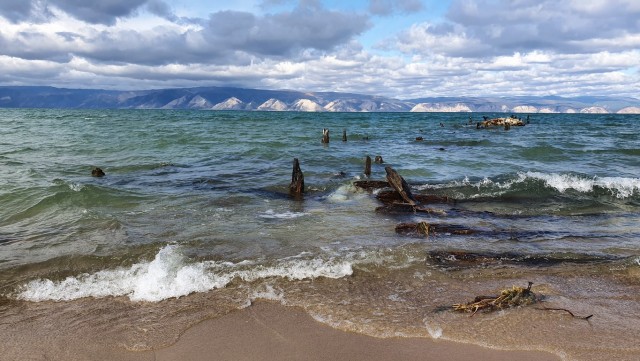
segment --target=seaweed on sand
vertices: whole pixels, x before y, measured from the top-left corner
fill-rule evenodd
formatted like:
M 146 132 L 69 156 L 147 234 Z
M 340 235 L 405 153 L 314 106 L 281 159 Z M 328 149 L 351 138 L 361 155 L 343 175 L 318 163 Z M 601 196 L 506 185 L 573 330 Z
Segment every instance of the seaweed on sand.
M 527 288 L 518 287 L 514 286 L 510 289 L 503 290 L 499 296 L 478 296 L 471 302 L 464 304 L 454 304 L 452 308 L 456 311 L 467 312 L 471 312 L 473 317 L 478 311 L 483 311 L 488 312 L 502 309 L 512 307 L 528 305 L 536 303 L 538 299 L 535 293 L 531 291 L 532 282 L 529 282 Z

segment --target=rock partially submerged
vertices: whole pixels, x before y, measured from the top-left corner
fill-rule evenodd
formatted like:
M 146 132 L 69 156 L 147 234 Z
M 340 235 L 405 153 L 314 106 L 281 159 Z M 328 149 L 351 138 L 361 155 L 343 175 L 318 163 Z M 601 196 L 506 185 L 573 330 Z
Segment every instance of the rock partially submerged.
M 510 117 L 506 118 L 498 118 L 488 119 L 478 123 L 477 124 L 476 128 L 480 129 L 481 128 L 499 127 L 522 126 L 526 126 L 525 122 L 518 118 L 514 117 Z
M 91 175 L 94 177 L 102 177 L 106 175 L 102 169 L 98 167 L 96 167 L 92 169 Z

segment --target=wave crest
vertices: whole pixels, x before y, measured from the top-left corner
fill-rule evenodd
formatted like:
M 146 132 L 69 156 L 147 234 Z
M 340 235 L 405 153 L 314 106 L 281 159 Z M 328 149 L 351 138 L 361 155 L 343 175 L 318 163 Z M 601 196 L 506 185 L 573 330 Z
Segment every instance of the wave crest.
M 208 261 L 190 264 L 182 254 L 177 245 L 168 245 L 161 249 L 151 262 L 137 263 L 128 268 L 101 271 L 91 274 L 84 274 L 59 281 L 40 279 L 32 281 L 23 286 L 17 295 L 18 299 L 37 302 L 46 300 L 65 301 L 88 297 L 128 296 L 132 301 L 143 301 L 156 302 L 170 298 L 178 298 L 196 292 L 203 292 L 224 287 L 236 278 L 249 282 L 272 277 L 294 280 L 313 279 L 318 277 L 339 278 L 351 275 L 353 271 L 351 263 L 345 261 L 325 260 L 316 258 L 306 259 L 295 257 L 277 261 L 272 265 L 255 264 L 249 261 L 236 263 Z

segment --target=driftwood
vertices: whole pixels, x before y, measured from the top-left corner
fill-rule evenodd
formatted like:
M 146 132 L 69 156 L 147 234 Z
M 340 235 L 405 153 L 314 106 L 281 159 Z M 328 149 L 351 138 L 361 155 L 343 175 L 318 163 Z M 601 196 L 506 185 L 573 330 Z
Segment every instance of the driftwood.
M 300 197 L 304 192 L 304 176 L 300 168 L 299 161 L 297 158 L 294 158 L 293 162 L 292 179 L 289 187 L 291 196 Z
M 432 215 L 437 216 L 446 216 L 448 213 L 442 210 L 424 207 L 419 205 L 413 205 L 406 203 L 393 203 L 391 204 L 387 204 L 376 208 L 375 211 L 378 213 L 392 214 L 397 213 L 401 214 L 410 213 L 423 213 Z
M 92 169 L 91 175 L 94 177 L 102 177 L 106 175 L 102 169 L 98 167 L 96 167 Z
M 329 142 L 329 129 L 325 128 L 323 129 L 322 142 L 323 143 L 328 144 Z
M 365 163 L 365 167 L 364 174 L 368 177 L 370 177 L 371 173 L 371 158 L 370 156 L 366 156 Z
M 414 206 L 416 205 L 416 201 L 413 196 L 409 186 L 405 180 L 394 170 L 390 166 L 384 167 L 387 174 L 386 178 L 389 183 L 400 195 L 404 201 L 410 205 Z
M 512 307 L 528 305 L 538 302 L 537 296 L 531 290 L 532 282 L 529 282 L 527 288 L 518 287 L 514 286 L 510 289 L 502 290 L 501 294 L 497 296 L 478 296 L 471 302 L 464 304 L 455 304 L 452 306 L 455 311 L 468 312 L 474 315 L 479 311 L 483 311 L 488 312 L 502 309 Z
M 554 311 L 563 311 L 569 313 L 572 317 L 585 320 L 589 320 L 592 316 L 593 318 L 593 314 L 586 316 L 578 316 L 569 310 L 562 308 L 557 308 L 541 307 L 543 308 L 538 308 L 539 310 Z
M 412 196 L 418 203 L 429 204 L 435 204 L 454 203 L 454 200 L 446 196 L 428 195 L 416 194 Z M 388 204 L 400 202 L 404 201 L 399 193 L 395 191 L 388 190 L 384 190 L 379 192 L 375 197 L 384 204 Z M 386 182 L 388 186 L 388 182 Z
M 372 191 L 370 190 L 380 189 L 384 188 L 389 187 L 389 183 L 387 181 L 371 180 L 362 180 L 360 181 L 356 181 L 352 184 L 357 187 L 367 190 Z

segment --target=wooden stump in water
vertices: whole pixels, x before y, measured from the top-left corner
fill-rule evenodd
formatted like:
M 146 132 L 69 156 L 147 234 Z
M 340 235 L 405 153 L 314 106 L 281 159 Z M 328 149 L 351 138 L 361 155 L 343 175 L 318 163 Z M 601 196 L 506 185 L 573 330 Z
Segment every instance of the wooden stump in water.
M 304 192 L 304 176 L 301 170 L 298 159 L 294 157 L 293 163 L 292 178 L 290 186 L 290 194 L 296 197 L 301 197 Z
M 365 167 L 364 174 L 368 177 L 370 177 L 371 173 L 371 157 L 369 156 L 367 156 L 365 160 Z
M 325 128 L 323 130 L 322 143 L 328 144 L 329 142 L 329 129 Z
M 385 167 L 386 174 L 386 178 L 388 182 L 400 195 L 405 202 L 411 206 L 415 206 L 416 202 L 412 194 L 409 186 L 405 180 L 394 170 L 389 166 Z

